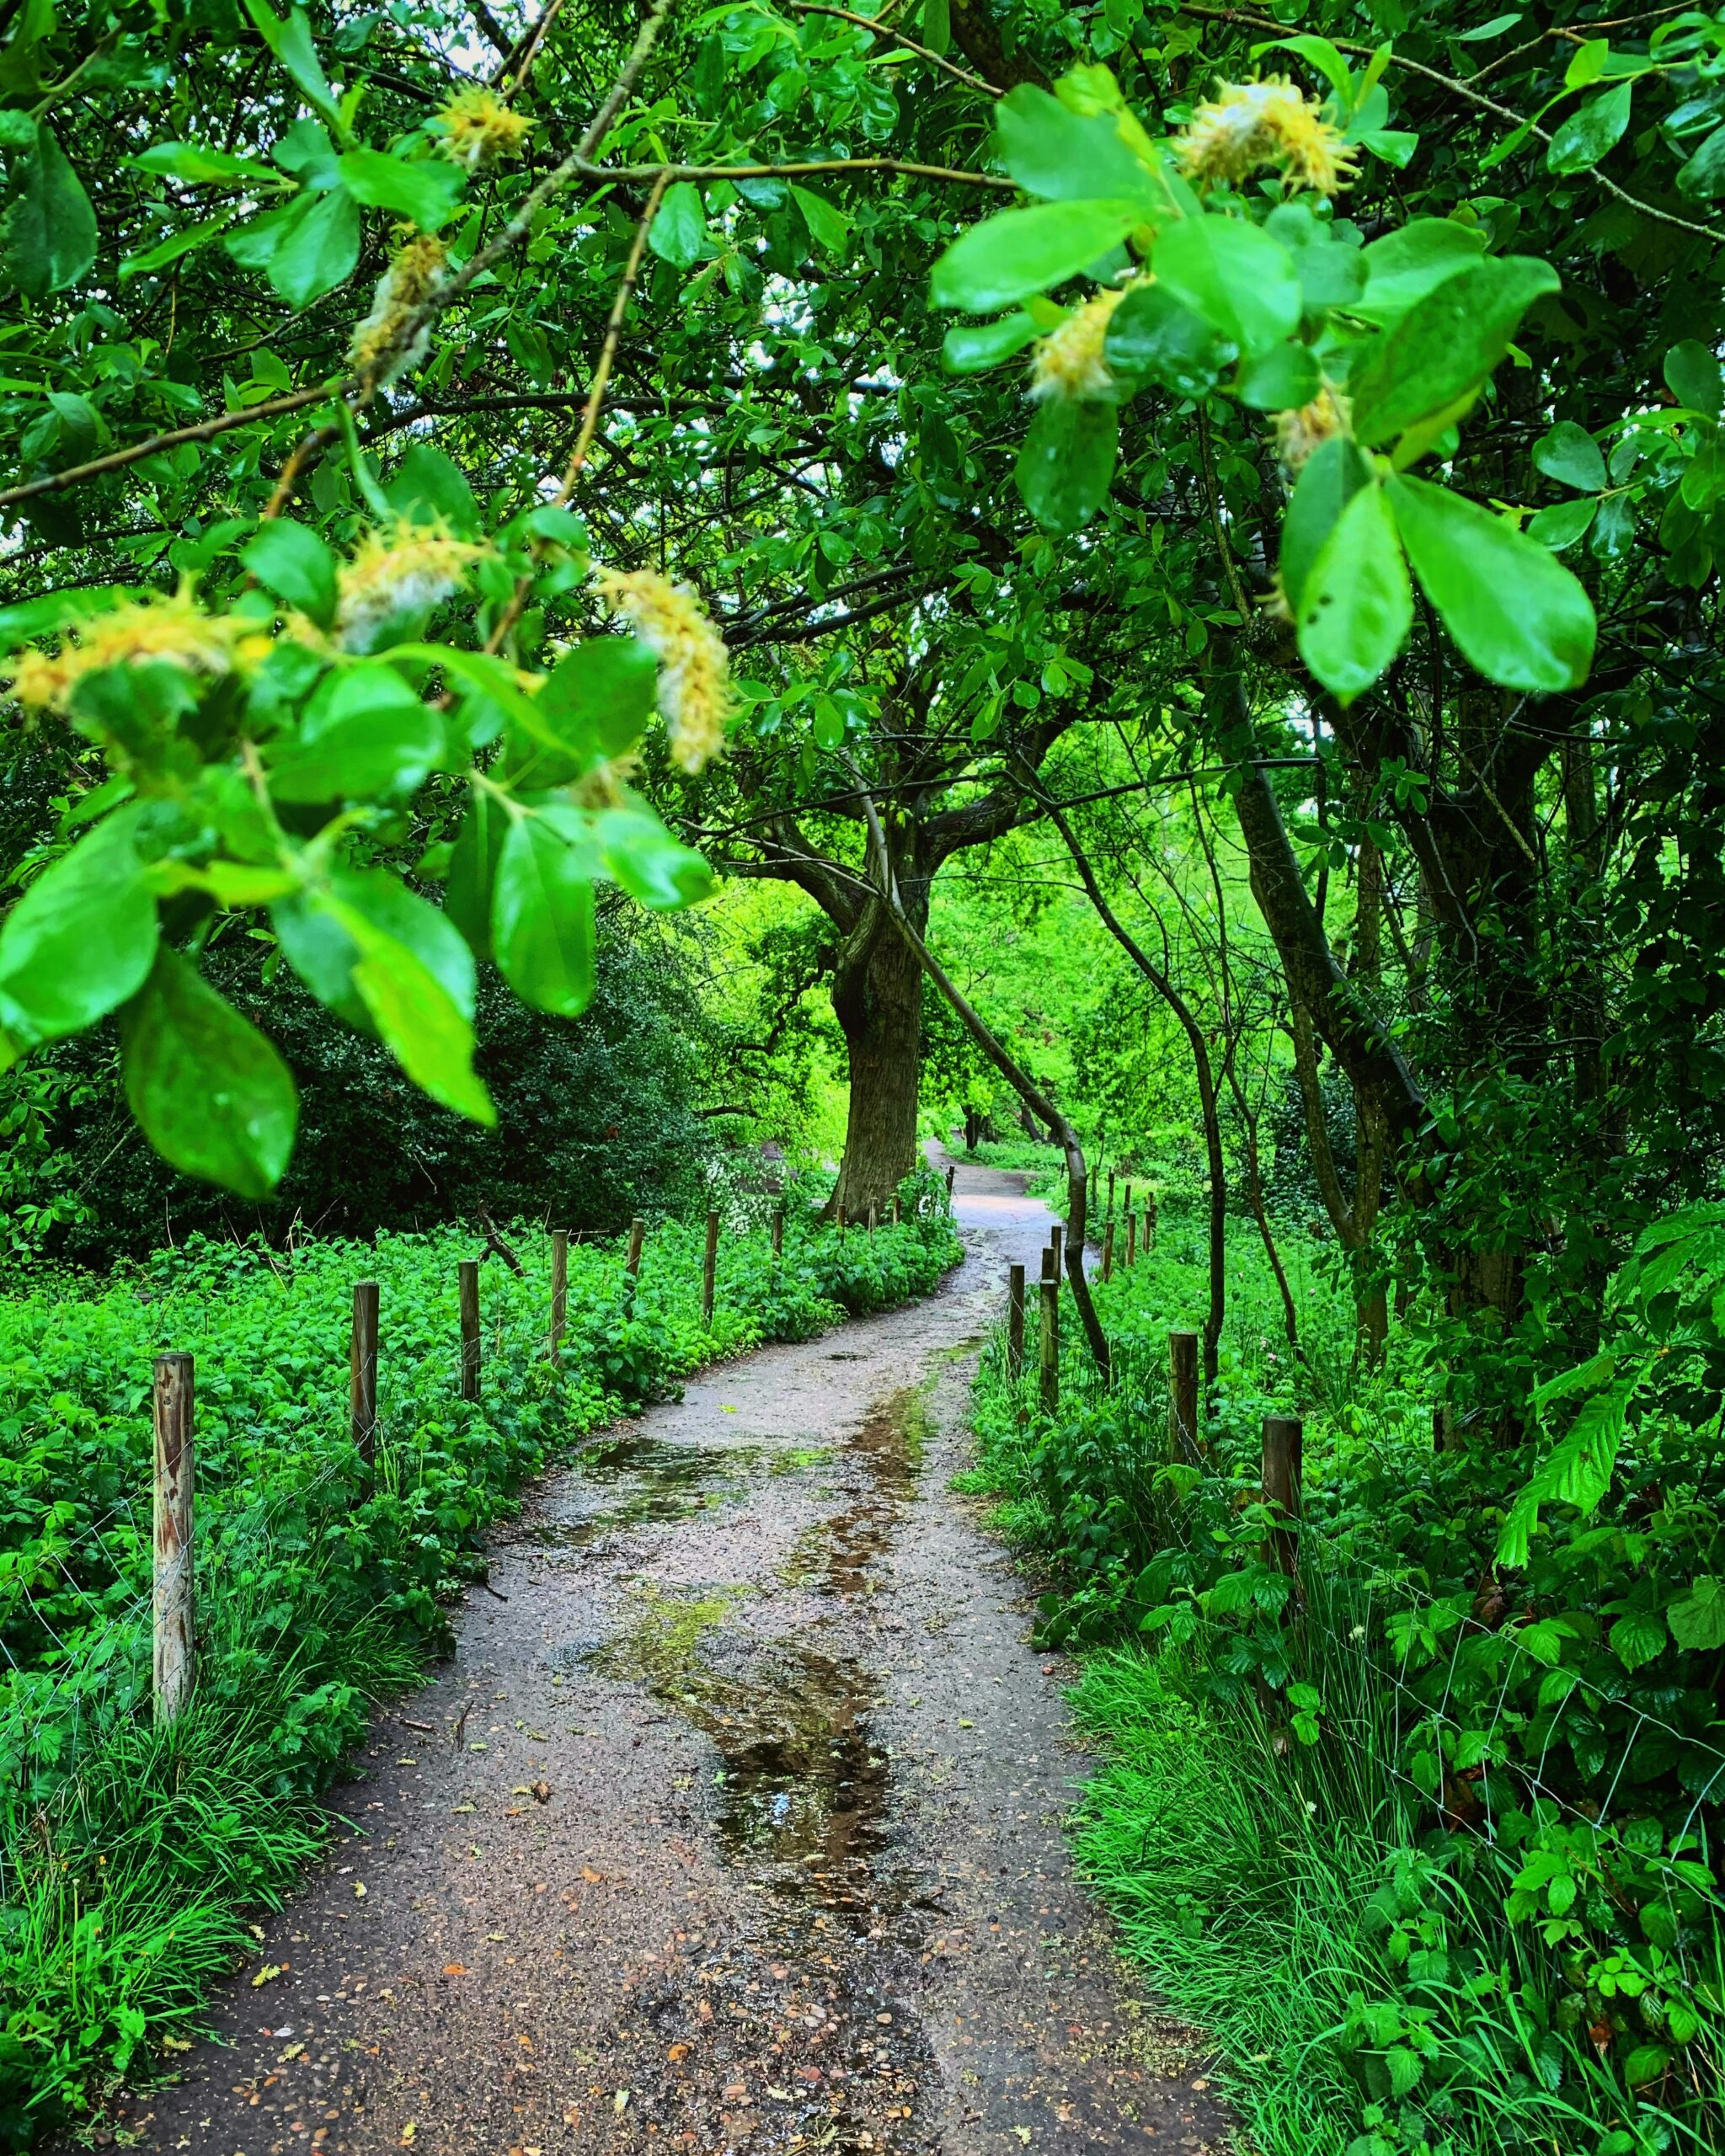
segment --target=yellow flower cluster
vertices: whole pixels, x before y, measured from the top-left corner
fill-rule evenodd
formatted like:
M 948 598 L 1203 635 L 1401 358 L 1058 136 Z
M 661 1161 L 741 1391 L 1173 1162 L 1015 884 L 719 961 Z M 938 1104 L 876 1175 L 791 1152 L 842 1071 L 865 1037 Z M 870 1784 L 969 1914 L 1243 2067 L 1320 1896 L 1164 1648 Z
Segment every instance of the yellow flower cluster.
M 694 589 L 647 569 L 626 573 L 601 568 L 595 572 L 595 584 L 604 604 L 625 619 L 660 661 L 659 707 L 667 723 L 673 758 L 686 772 L 697 773 L 724 748 L 725 724 L 732 709 L 728 651 Z
M 1093 400 L 1108 395 L 1115 385 L 1105 360 L 1105 340 L 1109 318 L 1125 295 L 1123 289 L 1105 289 L 1092 297 L 1033 349 L 1030 396 L 1038 401 L 1068 402 Z
M 1264 165 L 1277 165 L 1300 184 L 1329 197 L 1353 179 L 1358 154 L 1322 116 L 1320 106 L 1286 78 L 1276 77 L 1243 84 L 1220 83 L 1218 98 L 1201 105 L 1178 141 L 1179 159 L 1188 176 L 1196 179 L 1242 181 Z
M 1321 444 L 1343 431 L 1346 422 L 1348 402 L 1325 386 L 1311 403 L 1302 407 L 1284 410 L 1273 415 L 1278 456 L 1290 473 L 1296 473 Z
M 400 525 L 367 533 L 338 577 L 337 637 L 344 649 L 364 652 L 379 630 L 395 617 L 430 607 L 455 592 L 473 565 L 490 551 L 486 546 L 458 539 L 440 526 Z
M 492 89 L 478 85 L 459 92 L 437 115 L 437 123 L 444 131 L 444 153 L 470 173 L 501 160 L 518 157 L 534 123 L 513 109 Z
M 266 654 L 271 641 L 253 622 L 206 613 L 198 606 L 189 582 L 172 595 L 152 595 L 89 619 L 52 654 L 32 648 L 18 654 L 10 680 L 10 693 L 29 709 L 64 711 L 79 681 L 110 667 L 159 663 L 174 665 L 189 674 L 211 680 L 242 669 Z
M 411 339 L 403 342 L 407 326 L 420 306 L 445 280 L 447 253 L 442 241 L 430 234 L 415 234 L 403 241 L 378 283 L 370 313 L 355 329 L 350 348 L 350 360 L 362 373 L 376 370 L 382 380 L 422 362 L 430 347 L 430 328 L 421 328 Z

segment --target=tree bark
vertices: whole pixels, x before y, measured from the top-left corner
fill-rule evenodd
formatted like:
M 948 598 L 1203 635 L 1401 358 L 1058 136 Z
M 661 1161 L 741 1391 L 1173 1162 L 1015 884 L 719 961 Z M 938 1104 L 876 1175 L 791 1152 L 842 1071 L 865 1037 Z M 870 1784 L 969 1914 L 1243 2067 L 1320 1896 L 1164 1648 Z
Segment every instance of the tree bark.
M 832 1201 L 852 1218 L 864 1217 L 871 1203 L 886 1214 L 900 1183 L 916 1167 L 922 1027 L 923 969 L 878 904 L 871 903 L 841 952 L 832 989 L 833 1006 L 846 1043 L 850 1085 L 844 1154 Z

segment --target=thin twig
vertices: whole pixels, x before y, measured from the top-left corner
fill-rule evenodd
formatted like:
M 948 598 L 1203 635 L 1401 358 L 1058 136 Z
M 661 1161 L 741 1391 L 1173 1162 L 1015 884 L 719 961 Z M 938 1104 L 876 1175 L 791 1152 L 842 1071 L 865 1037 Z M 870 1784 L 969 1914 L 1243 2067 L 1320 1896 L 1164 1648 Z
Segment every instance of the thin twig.
M 956 65 L 927 46 L 919 43 L 880 21 L 841 8 L 809 3 L 811 0 L 783 0 L 788 11 L 803 15 L 816 15 L 835 18 L 866 29 L 874 35 L 891 39 L 896 45 L 921 56 L 962 83 L 994 99 L 1002 96 L 1004 92 L 981 77 Z

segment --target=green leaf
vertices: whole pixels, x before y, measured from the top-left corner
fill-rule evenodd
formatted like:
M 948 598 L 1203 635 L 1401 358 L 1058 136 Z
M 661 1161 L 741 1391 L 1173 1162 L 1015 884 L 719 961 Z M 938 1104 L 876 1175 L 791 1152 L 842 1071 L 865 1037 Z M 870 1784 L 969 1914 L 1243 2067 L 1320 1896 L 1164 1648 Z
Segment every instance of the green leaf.
M 1418 148 L 1421 138 L 1417 132 L 1376 128 L 1358 136 L 1359 143 L 1371 154 L 1397 169 L 1403 169 L 1409 164 Z
M 270 769 L 271 793 L 284 802 L 320 803 L 340 798 L 366 800 L 409 792 L 440 763 L 447 750 L 447 735 L 442 721 L 388 664 L 375 661 L 360 663 L 327 676 L 305 711 L 297 742 L 289 742 Z
M 445 985 L 407 943 L 382 929 L 369 914 L 338 904 L 339 920 L 362 953 L 352 972 L 353 985 L 377 1034 L 395 1057 L 406 1075 L 439 1103 L 488 1128 L 495 1124 L 495 1111 L 484 1086 L 473 1070 L 474 1036 L 468 1016 L 457 1005 Z
M 534 700 L 542 722 L 561 745 L 561 751 L 541 741 L 523 755 L 516 782 L 541 787 L 558 786 L 593 768 L 601 760 L 622 755 L 638 743 L 654 714 L 658 682 L 658 661 L 652 650 L 634 636 L 595 635 L 563 654 Z
M 150 973 L 158 947 L 158 909 L 135 843 L 146 805 L 132 802 L 115 810 L 24 889 L 0 928 L 0 1018 L 13 1038 L 27 1043 L 77 1033 L 111 1011 L 137 991 Z
M 1365 289 L 1368 275 L 1366 258 L 1360 246 L 1345 244 L 1333 236 L 1330 225 L 1320 221 L 1304 202 L 1279 204 L 1265 220 L 1265 230 L 1289 251 L 1300 280 L 1304 309 L 1309 316 L 1335 307 L 1351 309 Z
M 1044 89 L 1021 83 L 995 106 L 995 149 L 1005 173 L 1028 194 L 1049 200 L 1115 199 L 1126 202 L 1141 195 L 1146 216 L 1158 204 L 1166 209 L 1167 197 L 1155 193 L 1153 177 L 1124 141 L 1116 119 L 1102 113 L 1083 115 L 1072 111 Z
M 1036 323 L 1028 313 L 1020 309 L 994 322 L 977 325 L 955 324 L 947 331 L 942 347 L 942 364 L 948 372 L 960 374 L 979 371 L 995 366 L 1025 349 L 1039 334 Z
M 579 1015 L 591 998 L 595 981 L 594 891 L 574 850 L 539 816 L 522 816 L 511 821 L 498 860 L 492 901 L 492 939 L 499 970 L 526 1003 L 554 1015 L 570 1017 Z
M 1725 402 L 1725 382 L 1718 359 L 1706 345 L 1693 339 L 1682 340 L 1666 353 L 1663 366 L 1664 380 L 1680 407 L 1713 417 L 1718 416 Z
M 328 628 L 334 619 L 337 602 L 337 557 L 328 543 L 307 527 L 280 517 L 263 523 L 240 553 L 243 563 L 260 584 L 291 606 L 304 612 L 320 627 Z
M 474 956 L 457 928 L 443 912 L 409 889 L 398 878 L 383 869 L 337 868 L 331 873 L 326 890 L 297 894 L 273 906 L 272 922 L 287 961 L 319 1001 L 360 1031 L 373 1030 L 367 1006 L 352 977 L 366 947 L 348 925 L 355 915 L 410 952 L 435 979 L 461 1016 L 472 1018 L 476 1003 Z
M 1130 286 L 1108 323 L 1104 349 L 1107 365 L 1118 376 L 1156 385 L 1176 397 L 1197 398 L 1214 387 L 1233 355 L 1233 347 L 1219 338 L 1208 322 L 1181 302 L 1160 283 L 1141 280 Z
M 1591 667 L 1596 632 L 1594 612 L 1583 586 L 1543 546 L 1471 502 L 1430 483 L 1397 476 L 1387 486 L 1395 519 L 1415 573 L 1463 654 L 1487 679 L 1514 689 L 1545 694 L 1579 686 Z
M 243 0 L 246 10 L 268 47 L 310 104 L 339 133 L 345 133 L 332 89 L 319 62 L 306 14 L 301 8 L 293 8 L 286 19 L 276 17 L 268 0 Z
M 851 221 L 822 195 L 793 182 L 790 188 L 791 195 L 801 211 L 814 243 L 836 260 L 841 260 L 849 250 Z
M 1725 1646 L 1725 1580 L 1704 1574 L 1694 1579 L 1685 1594 L 1668 1606 L 1666 1615 L 1673 1637 L 1680 1646 L 1692 1652 L 1712 1652 Z
M 1526 527 L 1527 535 L 1553 552 L 1561 552 L 1577 542 L 1590 527 L 1599 507 L 1597 498 L 1583 498 L 1562 502 L 1541 510 L 1530 520 Z
M 1297 409 L 1315 399 L 1322 383 L 1316 355 L 1306 345 L 1292 341 L 1273 347 L 1254 360 L 1243 361 L 1232 387 L 1235 397 L 1247 408 L 1268 410 Z
M 668 187 L 649 230 L 648 245 L 653 253 L 678 269 L 687 269 L 701 259 L 708 236 L 704 205 L 700 189 L 692 182 L 682 181 Z
M 405 159 L 373 149 L 355 149 L 341 155 L 337 163 L 342 185 L 355 201 L 365 206 L 380 208 L 411 221 L 422 230 L 434 232 L 457 211 L 465 188 L 465 175 L 458 166 L 443 158 Z
M 472 540 L 479 536 L 483 520 L 474 493 L 464 474 L 447 455 L 426 442 L 414 443 L 382 491 L 397 519 L 408 523 L 444 525 L 455 536 Z
M 251 1198 L 266 1198 L 280 1179 L 291 1153 L 298 1110 L 294 1085 L 286 1065 L 267 1038 L 204 982 L 194 967 L 175 950 L 163 947 L 146 983 L 120 1012 L 121 1075 L 128 1105 L 151 1145 L 177 1169 Z
M 624 891 L 641 904 L 654 910 L 676 910 L 709 897 L 715 884 L 711 869 L 701 855 L 676 840 L 646 803 L 633 798 L 628 806 L 601 812 L 597 819 L 597 835 L 606 871 Z
M 361 225 L 356 205 L 344 191 L 324 193 L 292 207 L 300 212 L 281 230 L 264 264 L 273 288 L 297 312 L 349 279 L 358 262 Z
M 1303 304 L 1299 279 L 1288 251 L 1261 228 L 1221 215 L 1208 215 L 1169 226 L 1156 237 L 1152 267 L 1158 281 L 1247 358 L 1255 357 L 1292 335 L 1298 327 Z
M 1632 1672 L 1654 1659 L 1664 1649 L 1668 1636 L 1666 1620 L 1656 1611 L 1631 1610 L 1618 1617 L 1610 1628 L 1609 1646 L 1626 1668 Z
M 1680 193 L 1694 198 L 1712 199 L 1725 192 L 1725 125 L 1709 134 L 1676 173 L 1676 185 Z
M 1349 499 L 1370 478 L 1370 470 L 1359 452 L 1343 437 L 1335 436 L 1320 444 L 1301 467 L 1281 529 L 1279 568 L 1284 599 L 1297 618 L 1306 580 Z
M 131 167 L 176 180 L 185 186 L 233 179 L 262 182 L 274 188 L 282 184 L 280 174 L 273 167 L 259 160 L 214 149 L 203 145 L 168 141 L 152 145 L 141 153 L 121 161 Z
M 504 840 L 507 812 L 493 792 L 475 788 L 451 851 L 445 890 L 445 910 L 478 958 L 492 956 L 491 926 L 492 897 L 497 863 Z
M 1604 457 L 1594 436 L 1572 421 L 1562 421 L 1548 431 L 1534 446 L 1531 458 L 1536 468 L 1545 475 L 1586 493 L 1599 493 L 1609 483 Z
M 1060 285 L 1101 262 L 1142 219 L 1141 207 L 1128 201 L 1079 200 L 1009 211 L 968 230 L 936 261 L 930 288 L 934 306 L 981 314 L 993 312 Z
M 154 246 L 124 258 L 119 266 L 121 282 L 138 275 L 150 274 L 204 245 L 226 230 L 232 221 L 231 211 L 191 226 L 162 240 Z
M 1416 218 L 1364 248 L 1362 257 L 1368 275 L 1365 295 L 1348 310 L 1387 329 L 1417 302 L 1450 277 L 1477 261 L 1485 250 L 1487 235 L 1482 229 L 1447 219 Z
M 1610 56 L 1610 42 L 1607 38 L 1581 40 L 1568 61 L 1564 77 L 1564 89 L 1573 91 L 1586 88 L 1601 77 Z
M 1546 166 L 1552 173 L 1567 174 L 1589 169 L 1599 163 L 1625 135 L 1630 118 L 1634 80 L 1626 79 L 1574 109 L 1555 130 L 1546 150 Z
M 1503 357 L 1523 314 L 1536 296 L 1557 289 L 1560 280 L 1550 265 L 1529 257 L 1484 259 L 1449 278 L 1412 307 L 1380 340 L 1367 347 L 1350 380 L 1355 438 L 1368 446 L 1384 443 L 1436 414 L 1450 413 L 1477 394 Z
M 0 264 L 16 288 L 35 300 L 79 282 L 94 264 L 99 241 L 97 223 L 88 194 L 51 131 L 43 125 L 38 129 L 36 149 L 24 164 L 21 185 L 8 214 Z
M 1028 510 L 1045 529 L 1063 534 L 1084 525 L 1106 499 L 1113 477 L 1119 432 L 1118 412 L 1111 403 L 1049 401 L 1039 408 L 1017 459 L 1014 478 Z
M 1316 679 L 1346 702 L 1375 681 L 1401 649 L 1412 622 L 1412 595 L 1400 542 L 1381 487 L 1374 483 L 1360 487 L 1348 502 L 1303 583 L 1296 617 L 1300 654 Z

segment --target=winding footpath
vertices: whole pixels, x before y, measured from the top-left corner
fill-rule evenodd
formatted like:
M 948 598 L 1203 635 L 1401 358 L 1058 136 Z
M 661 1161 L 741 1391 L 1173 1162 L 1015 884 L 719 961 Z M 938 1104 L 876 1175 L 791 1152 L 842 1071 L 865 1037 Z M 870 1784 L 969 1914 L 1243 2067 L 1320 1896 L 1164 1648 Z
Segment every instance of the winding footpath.
M 323 1865 L 216 2002 L 217 2041 L 198 2047 L 176 2083 L 136 2095 L 112 2124 L 132 2146 L 223 2156 L 414 2150 L 428 2156 L 553 2156 L 553 2151 L 988 2152 L 1151 2148 L 1184 2156 L 1226 2147 L 1226 2121 L 1188 2036 L 1142 1998 L 1073 1874 L 1060 1825 L 1084 1765 L 1065 1732 L 1062 1660 L 1030 1650 L 1033 1593 L 949 1480 L 966 1462 L 965 1405 L 975 1348 L 1014 1259 L 1034 1267 L 1049 1219 L 1012 1176 L 960 1167 L 955 1201 L 968 1256 L 928 1302 L 709 1371 L 545 1483 L 493 1544 L 492 1593 L 476 1590 L 457 1620 L 457 1651 L 431 1685 L 377 1721 L 358 1777 L 331 1796 L 343 1824 Z

